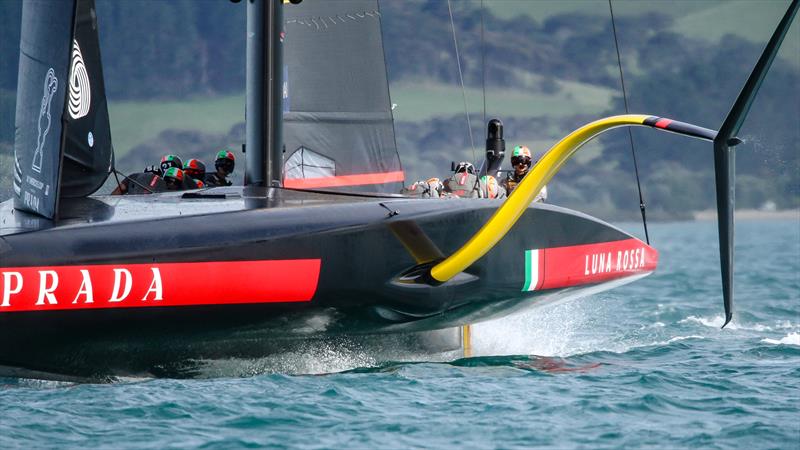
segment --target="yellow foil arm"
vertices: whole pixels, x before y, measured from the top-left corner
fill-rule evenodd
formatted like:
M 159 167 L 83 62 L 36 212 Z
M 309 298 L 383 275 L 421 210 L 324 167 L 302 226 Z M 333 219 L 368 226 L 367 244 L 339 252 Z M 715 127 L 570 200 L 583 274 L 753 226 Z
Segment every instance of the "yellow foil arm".
M 436 281 L 445 282 L 464 270 L 484 255 L 505 236 L 541 190 L 582 145 L 601 133 L 616 127 L 635 125 L 643 125 L 644 120 L 652 116 L 642 115 L 620 115 L 597 120 L 574 131 L 549 149 L 503 204 L 473 237 L 457 251 L 431 269 L 431 275 Z

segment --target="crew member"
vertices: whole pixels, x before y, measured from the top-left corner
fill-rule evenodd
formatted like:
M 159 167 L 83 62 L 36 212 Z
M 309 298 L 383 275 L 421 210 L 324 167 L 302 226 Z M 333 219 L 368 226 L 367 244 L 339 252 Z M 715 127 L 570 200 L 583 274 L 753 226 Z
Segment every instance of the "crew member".
M 193 158 L 184 163 L 183 168 L 185 179 L 190 185 L 189 190 L 190 189 L 206 187 L 204 180 L 206 175 L 204 163 L 197 159 Z M 190 186 L 193 182 L 195 186 Z
M 176 191 L 185 189 L 184 180 L 185 176 L 181 168 L 171 167 L 165 171 L 163 178 L 166 185 L 166 189 L 172 191 Z
M 479 197 L 480 188 L 474 165 L 468 162 L 460 162 L 456 167 L 453 175 L 444 181 L 443 186 L 444 192 L 453 196 L 469 198 L 474 198 Z
M 427 180 L 420 180 L 403 189 L 401 193 L 408 196 L 423 198 L 439 198 L 441 193 L 442 185 L 439 179 L 434 177 Z
M 151 172 L 146 172 L 142 173 L 134 173 L 126 177 L 120 181 L 117 187 L 110 195 L 119 195 L 128 194 L 133 195 L 144 194 L 148 194 L 165 190 L 165 184 L 163 179 L 157 173 Z
M 511 161 L 513 168 L 513 172 L 509 172 L 502 184 L 509 196 L 517 186 L 528 173 L 532 165 L 531 151 L 525 146 L 516 146 L 512 152 Z M 533 201 L 537 202 L 544 202 L 547 198 L 547 187 L 545 185 Z
M 206 175 L 205 179 L 205 183 L 210 186 L 229 186 L 233 183 L 226 178 L 233 172 L 235 165 L 235 158 L 233 153 L 227 149 L 223 149 L 217 153 L 215 161 L 215 172 Z
M 503 199 L 507 197 L 505 189 L 500 186 L 495 177 L 488 175 L 484 175 L 480 180 L 480 188 L 481 198 L 498 199 Z
M 161 160 L 158 166 L 152 165 L 145 168 L 144 171 L 146 173 L 154 173 L 162 178 L 167 169 L 172 168 L 170 167 L 182 168 L 182 161 L 177 155 L 171 154 L 166 155 L 162 156 Z

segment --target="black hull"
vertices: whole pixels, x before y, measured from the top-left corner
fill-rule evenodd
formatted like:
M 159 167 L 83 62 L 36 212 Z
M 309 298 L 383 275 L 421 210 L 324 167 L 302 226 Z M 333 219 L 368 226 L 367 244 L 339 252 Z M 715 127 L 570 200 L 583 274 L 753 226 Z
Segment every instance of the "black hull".
M 164 374 L 163 369 L 186 360 L 262 356 L 289 348 L 293 342 L 339 335 L 370 334 L 406 334 L 439 330 L 499 317 L 547 302 L 603 290 L 651 273 L 656 261 L 628 270 L 577 279 L 563 278 L 561 285 L 526 291 L 525 249 L 590 248 L 622 242 L 642 249 L 653 250 L 618 229 L 583 214 L 550 205 L 532 205 L 505 238 L 460 277 L 439 286 L 397 284 L 398 276 L 417 264 L 398 236 L 422 232 L 445 255 L 452 253 L 474 234 L 501 203 L 490 200 L 423 200 L 335 195 L 276 189 L 262 194 L 227 188 L 226 198 L 182 199 L 178 196 L 84 199 L 71 205 L 74 219 L 55 225 L 3 209 L 0 240 L 0 268 L 4 273 L 0 293 L 9 300 L 0 307 L 0 339 L 7 344 L 0 349 L 0 374 L 18 375 L 20 370 L 93 378 L 117 374 Z M 133 276 L 130 298 L 109 303 L 97 271 L 128 267 Z M 241 271 L 261 261 L 312 261 L 293 272 L 274 274 L 268 283 L 261 276 Z M 155 295 L 140 296 L 152 281 L 135 279 L 136 275 L 160 266 L 165 298 L 154 301 Z M 212 264 L 213 275 L 222 267 L 235 269 L 218 279 L 225 283 L 214 291 L 193 290 L 193 285 L 210 286 L 211 280 L 192 279 L 193 267 L 200 273 Z M 252 286 L 276 297 L 263 302 L 232 304 L 225 301 L 229 292 L 247 292 Z M 68 277 L 80 276 L 79 267 L 94 277 L 95 296 L 88 302 L 85 285 Z M 298 294 L 290 284 L 309 283 Z M 40 292 L 53 287 L 52 300 Z M 115 283 L 113 296 L 125 290 Z M 59 277 L 60 287 L 56 291 L 53 277 Z M 181 269 L 179 278 L 168 271 Z

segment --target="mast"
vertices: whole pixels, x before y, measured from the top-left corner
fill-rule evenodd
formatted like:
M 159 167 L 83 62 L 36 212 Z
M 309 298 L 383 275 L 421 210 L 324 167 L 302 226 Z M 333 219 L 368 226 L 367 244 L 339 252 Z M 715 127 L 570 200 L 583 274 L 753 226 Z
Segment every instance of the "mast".
M 246 93 L 246 164 L 245 185 L 254 186 L 280 185 L 282 178 L 282 107 L 281 102 L 282 82 L 282 4 L 281 0 L 247 0 Z

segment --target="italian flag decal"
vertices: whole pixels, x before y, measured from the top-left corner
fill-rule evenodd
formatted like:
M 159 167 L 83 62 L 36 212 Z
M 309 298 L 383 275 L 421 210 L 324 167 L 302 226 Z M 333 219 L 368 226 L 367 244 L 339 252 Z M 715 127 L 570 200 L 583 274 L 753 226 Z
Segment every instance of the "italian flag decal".
M 544 277 L 540 277 L 540 266 L 544 266 L 540 262 L 540 255 L 544 256 L 544 252 L 534 248 L 534 250 L 525 250 L 525 282 L 522 291 L 532 291 L 541 288 L 541 282 Z
M 637 239 L 632 238 L 624 240 L 583 245 L 526 250 L 524 255 L 525 259 L 525 281 L 521 291 L 531 291 L 543 289 L 550 289 L 600 283 L 639 274 L 645 274 L 655 270 L 658 260 L 658 251 Z

